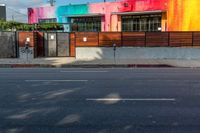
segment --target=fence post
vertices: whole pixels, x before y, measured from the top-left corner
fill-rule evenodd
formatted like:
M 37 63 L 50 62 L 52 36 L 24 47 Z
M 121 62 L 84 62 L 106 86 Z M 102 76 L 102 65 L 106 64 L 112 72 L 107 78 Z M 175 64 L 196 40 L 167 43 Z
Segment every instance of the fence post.
M 99 38 L 99 31 L 98 33 L 98 48 L 100 43 Z
M 123 34 L 121 30 L 121 45 L 123 48 Z
M 38 47 L 38 32 L 37 31 L 33 31 L 33 36 L 34 40 L 33 38 L 34 42 L 34 46 L 33 49 L 34 55 L 33 56 L 34 58 L 38 57 L 38 49 L 37 51 Z
M 55 32 L 56 40 L 56 55 L 58 58 L 58 36 L 57 32 Z
M 14 38 L 15 42 L 14 45 L 15 43 L 15 47 L 16 53 L 15 54 L 16 58 L 19 58 L 19 49 L 18 36 L 18 32 L 16 30 L 14 33 Z
M 76 39 L 76 34 L 73 32 L 69 34 L 70 36 L 70 57 L 76 57 L 76 41 L 75 37 Z M 72 39 L 73 38 L 75 39 Z

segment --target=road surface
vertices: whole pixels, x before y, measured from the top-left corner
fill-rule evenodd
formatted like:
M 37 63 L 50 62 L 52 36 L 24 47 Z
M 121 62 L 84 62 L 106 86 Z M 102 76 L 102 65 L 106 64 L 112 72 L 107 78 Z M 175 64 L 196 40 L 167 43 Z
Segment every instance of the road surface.
M 145 68 L 131 69 L 109 68 L 105 69 L 101 68 L 76 69 L 70 68 L 66 69 L 44 68 L 37 69 L 0 69 L 0 133 L 200 133 L 200 69 L 180 68 Z

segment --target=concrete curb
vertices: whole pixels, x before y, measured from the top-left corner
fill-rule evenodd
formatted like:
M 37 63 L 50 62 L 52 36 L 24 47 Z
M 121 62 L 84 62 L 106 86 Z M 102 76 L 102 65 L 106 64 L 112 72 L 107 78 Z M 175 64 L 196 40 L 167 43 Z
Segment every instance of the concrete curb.
M 0 68 L 149 68 L 153 67 L 157 68 L 161 68 L 176 67 L 174 66 L 173 66 L 165 64 L 76 64 L 78 65 L 74 64 L 59 65 L 45 64 L 0 64 Z

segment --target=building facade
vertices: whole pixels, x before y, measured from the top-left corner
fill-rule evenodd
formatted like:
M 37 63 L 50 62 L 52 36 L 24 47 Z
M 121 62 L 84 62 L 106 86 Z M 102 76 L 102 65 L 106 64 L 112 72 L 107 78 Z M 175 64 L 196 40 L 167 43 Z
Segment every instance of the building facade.
M 99 31 L 103 32 L 128 31 L 136 32 L 147 31 L 152 31 L 156 32 L 163 31 L 200 31 L 200 25 L 197 23 L 200 22 L 200 16 L 196 15 L 200 12 L 199 4 L 200 6 L 200 0 L 137 0 L 121 0 L 116 2 L 107 2 L 86 4 L 74 5 L 67 5 L 55 7 L 48 7 L 28 8 L 28 21 L 30 24 L 39 23 L 49 23 L 54 22 L 63 24 L 65 31 Z
M 0 19 L 5 20 L 6 20 L 6 8 L 5 4 L 0 4 Z

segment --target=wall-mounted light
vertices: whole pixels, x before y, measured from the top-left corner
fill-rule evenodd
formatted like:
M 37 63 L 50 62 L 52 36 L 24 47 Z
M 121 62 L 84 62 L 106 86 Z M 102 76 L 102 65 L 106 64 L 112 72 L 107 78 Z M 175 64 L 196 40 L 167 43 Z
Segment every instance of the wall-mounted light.
M 83 37 L 83 42 L 87 42 L 87 37 Z
M 24 45 L 26 51 L 27 50 L 29 49 L 30 38 L 28 37 L 27 37 Z
M 28 42 L 30 42 L 30 38 L 28 37 L 26 38 L 26 42 L 30 43 Z
M 54 40 L 54 35 L 51 35 L 50 38 L 52 40 Z
M 163 29 L 160 27 L 158 27 L 158 30 L 161 31 Z

